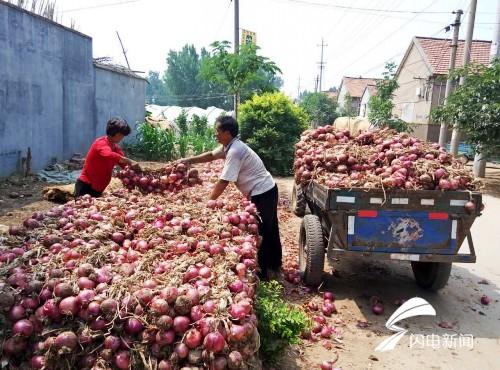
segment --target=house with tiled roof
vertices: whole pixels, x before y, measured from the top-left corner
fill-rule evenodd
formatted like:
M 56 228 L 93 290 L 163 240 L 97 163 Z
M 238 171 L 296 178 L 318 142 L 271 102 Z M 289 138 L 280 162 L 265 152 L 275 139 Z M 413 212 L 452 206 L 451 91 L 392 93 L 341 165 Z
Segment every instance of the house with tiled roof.
M 351 99 L 351 104 L 350 111 L 354 115 L 359 115 L 361 103 L 361 99 L 366 86 L 370 85 L 374 85 L 378 79 L 373 78 L 351 77 L 343 77 L 339 88 L 339 92 L 337 101 L 340 109 L 347 110 L 346 103 L 348 95 Z
M 377 93 L 377 89 L 376 85 L 372 84 L 368 84 L 365 88 L 361 98 L 360 104 L 359 115 L 361 117 L 368 117 L 369 109 L 369 102 L 371 98 L 372 97 Z
M 393 100 L 394 105 L 393 114 L 406 121 L 416 124 L 415 135 L 425 140 L 432 141 L 437 141 L 439 136 L 439 125 L 432 124 L 429 118 L 432 108 L 443 104 L 446 84 L 446 75 L 448 71 L 451 51 L 451 39 L 424 37 L 414 37 L 411 42 L 395 74 L 399 87 L 395 92 Z M 471 63 L 489 64 L 491 41 L 473 40 L 471 48 Z M 462 67 L 465 40 L 459 40 L 457 49 L 456 68 Z

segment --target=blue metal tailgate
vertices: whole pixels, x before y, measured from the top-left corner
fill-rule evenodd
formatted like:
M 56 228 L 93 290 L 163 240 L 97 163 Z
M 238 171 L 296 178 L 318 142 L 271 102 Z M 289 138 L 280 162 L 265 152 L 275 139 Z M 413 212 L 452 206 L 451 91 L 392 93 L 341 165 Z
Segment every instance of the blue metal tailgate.
M 361 210 L 354 214 L 348 215 L 348 227 L 347 234 L 348 250 L 393 253 L 417 253 L 452 254 L 456 253 L 457 220 L 452 220 L 448 213 L 442 212 L 374 210 Z

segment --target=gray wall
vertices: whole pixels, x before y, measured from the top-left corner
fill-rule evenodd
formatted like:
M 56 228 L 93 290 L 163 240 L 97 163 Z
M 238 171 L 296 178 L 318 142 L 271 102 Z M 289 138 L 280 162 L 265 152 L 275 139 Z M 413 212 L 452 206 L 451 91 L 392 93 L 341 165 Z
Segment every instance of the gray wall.
M 127 120 L 133 131 L 126 140 L 129 140 L 135 137 L 135 132 L 136 122 L 140 122 L 144 121 L 145 107 L 145 97 L 146 81 L 106 69 L 96 64 L 95 69 L 95 91 L 96 113 L 96 120 L 97 124 L 96 131 L 97 136 L 104 135 L 106 122 L 112 117 L 119 116 Z M 132 105 L 131 102 L 137 102 Z
M 96 135 L 102 135 L 107 118 L 112 115 L 124 116 L 134 127 L 135 120 L 144 120 L 145 80 L 103 69 L 94 66 L 92 55 L 92 38 L 6 3 L 0 1 L 0 176 L 8 175 L 19 168 L 19 152 L 24 156 L 29 146 L 32 152 L 32 170 L 43 169 L 52 158 L 67 159 L 75 152 L 85 154 Z

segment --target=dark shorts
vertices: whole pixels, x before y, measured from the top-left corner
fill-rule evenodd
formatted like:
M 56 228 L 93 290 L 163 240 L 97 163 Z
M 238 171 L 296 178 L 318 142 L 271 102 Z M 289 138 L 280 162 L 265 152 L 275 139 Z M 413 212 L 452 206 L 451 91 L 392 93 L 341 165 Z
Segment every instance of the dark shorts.
M 87 194 L 91 195 L 93 197 L 98 197 L 102 196 L 102 192 L 97 191 L 92 188 L 91 185 L 78 179 L 75 184 L 74 195 L 75 198 L 77 198 Z

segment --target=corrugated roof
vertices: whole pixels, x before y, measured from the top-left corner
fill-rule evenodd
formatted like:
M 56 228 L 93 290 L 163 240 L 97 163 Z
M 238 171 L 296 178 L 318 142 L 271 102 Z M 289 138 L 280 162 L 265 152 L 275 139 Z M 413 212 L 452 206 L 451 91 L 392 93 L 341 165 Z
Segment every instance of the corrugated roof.
M 126 67 L 120 65 L 109 63 L 104 63 L 94 59 L 94 65 L 95 67 L 107 70 L 114 72 L 131 77 L 143 80 L 147 82 L 149 81 L 145 78 L 135 73 L 136 72 L 131 70 Z
M 420 37 L 415 37 L 415 39 L 419 44 L 423 51 L 432 70 L 432 74 L 447 74 L 448 70 L 451 51 L 451 40 L 447 39 Z M 491 41 L 473 40 L 471 48 L 471 62 L 483 64 L 489 64 L 490 56 Z M 463 58 L 465 41 L 460 39 L 458 43 L 456 62 L 456 68 L 463 66 L 462 62 Z
M 378 79 L 372 78 L 350 77 L 343 77 L 342 81 L 342 85 L 345 85 L 347 91 L 351 97 L 361 98 L 362 95 L 367 85 L 375 85 Z

